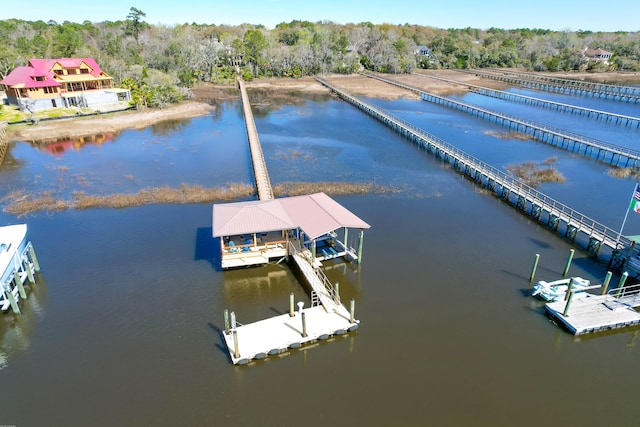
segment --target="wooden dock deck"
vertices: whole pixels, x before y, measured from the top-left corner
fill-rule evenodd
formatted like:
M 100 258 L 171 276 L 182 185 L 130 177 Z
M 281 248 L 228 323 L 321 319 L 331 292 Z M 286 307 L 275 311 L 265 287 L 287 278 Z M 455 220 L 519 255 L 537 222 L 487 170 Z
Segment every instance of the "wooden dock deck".
M 562 324 L 571 332 L 575 335 L 602 331 L 621 328 L 640 324 L 640 313 L 635 310 L 632 306 L 609 295 L 590 295 L 589 297 L 581 298 L 573 301 L 566 315 L 563 314 L 566 304 L 565 300 L 546 304 L 546 310 L 554 319 Z
M 612 289 L 603 295 L 597 295 L 589 294 L 585 297 L 574 300 L 546 303 L 546 309 L 550 316 L 563 325 L 573 334 L 578 335 L 626 327 L 640 324 L 640 313 L 636 309 L 640 304 L 640 284 Z

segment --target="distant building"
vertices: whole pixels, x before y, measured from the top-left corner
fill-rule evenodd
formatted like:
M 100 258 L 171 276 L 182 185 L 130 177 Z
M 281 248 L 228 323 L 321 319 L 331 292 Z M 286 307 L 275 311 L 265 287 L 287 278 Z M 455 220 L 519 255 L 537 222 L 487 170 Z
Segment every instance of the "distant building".
M 31 59 L 27 66 L 21 66 L 14 69 L 0 82 L 6 94 L 6 103 L 19 106 L 22 110 L 27 104 L 32 111 L 55 108 L 83 107 L 99 109 L 103 105 L 117 104 L 122 101 L 129 101 L 131 98 L 129 90 L 112 87 L 112 78 L 100 68 L 93 58 L 60 58 L 58 59 Z
M 581 50 L 582 57 L 589 61 L 605 63 L 607 66 L 612 56 L 612 52 L 610 52 L 600 48 L 595 49 L 591 49 L 586 46 Z
M 430 50 L 427 46 L 419 45 L 420 46 L 416 46 L 414 53 L 417 55 L 429 57 L 431 56 L 431 48 Z

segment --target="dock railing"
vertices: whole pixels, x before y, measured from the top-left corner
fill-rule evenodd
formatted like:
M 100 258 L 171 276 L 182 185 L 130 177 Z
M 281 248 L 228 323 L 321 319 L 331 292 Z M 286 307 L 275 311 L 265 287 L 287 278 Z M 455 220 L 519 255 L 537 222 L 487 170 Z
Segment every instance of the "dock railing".
M 634 285 L 623 286 L 625 287 L 614 288 L 607 291 L 607 295 L 614 297 L 620 302 L 632 307 L 636 307 L 640 306 L 640 284 L 632 284 Z
M 334 286 L 326 276 L 322 270 L 322 269 L 314 267 L 312 263 L 310 251 L 306 248 L 299 248 L 290 241 L 289 242 L 289 253 L 293 256 L 298 255 L 307 263 L 309 267 L 308 271 L 312 272 L 322 285 L 326 293 L 335 304 L 340 304 L 340 299 Z M 313 287 L 313 284 L 309 284 Z

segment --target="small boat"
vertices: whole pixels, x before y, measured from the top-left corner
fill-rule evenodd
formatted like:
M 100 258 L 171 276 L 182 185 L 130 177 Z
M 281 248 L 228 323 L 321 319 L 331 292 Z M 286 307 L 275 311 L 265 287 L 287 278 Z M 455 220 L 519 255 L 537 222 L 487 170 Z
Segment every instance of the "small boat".
M 0 309 L 5 312 L 10 306 L 10 302 L 8 294 L 10 291 L 17 302 L 20 292 L 13 282 L 14 276 L 14 271 L 24 271 L 23 261 L 27 247 L 27 224 L 18 224 L 16 225 L 4 226 L 0 227 L 0 270 L 2 275 L 0 282 Z
M 538 296 L 547 301 L 561 301 L 565 298 L 569 283 L 573 279 L 573 283 L 572 288 L 574 292 L 574 297 L 584 297 L 590 294 L 585 292 L 586 288 L 590 286 L 590 281 L 579 277 L 574 277 L 574 278 L 561 279 L 556 281 L 548 282 L 542 280 L 537 283 L 533 288 L 532 296 Z

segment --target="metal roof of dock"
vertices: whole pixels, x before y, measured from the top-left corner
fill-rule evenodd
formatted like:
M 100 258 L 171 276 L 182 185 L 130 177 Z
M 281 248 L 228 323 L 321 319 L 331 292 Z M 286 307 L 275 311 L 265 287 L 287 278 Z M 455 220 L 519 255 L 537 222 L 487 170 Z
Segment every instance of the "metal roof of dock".
M 212 231 L 214 237 L 236 235 L 298 228 L 302 229 L 309 238 L 314 239 L 342 227 L 368 229 L 369 225 L 354 214 L 324 193 L 317 193 L 309 195 L 295 196 L 286 198 L 219 204 L 213 204 L 212 220 Z

